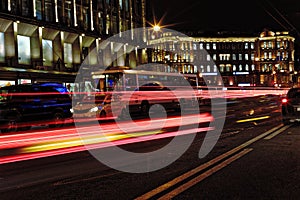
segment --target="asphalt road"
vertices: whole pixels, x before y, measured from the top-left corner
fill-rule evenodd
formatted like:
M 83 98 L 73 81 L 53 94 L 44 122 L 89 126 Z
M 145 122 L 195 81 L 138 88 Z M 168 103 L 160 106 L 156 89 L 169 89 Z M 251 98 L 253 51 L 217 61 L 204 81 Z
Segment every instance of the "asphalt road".
M 296 199 L 299 195 L 299 156 L 300 152 L 299 147 L 300 137 L 298 133 L 299 126 L 284 127 L 281 123 L 281 117 L 278 109 L 273 109 L 269 118 L 261 118 L 261 114 L 254 116 L 248 116 L 249 121 L 240 121 L 234 117 L 226 119 L 225 127 L 219 140 L 211 152 L 203 158 L 199 158 L 198 154 L 204 138 L 207 133 L 202 132 L 197 135 L 188 149 L 180 158 L 163 168 L 152 172 L 142 173 L 131 173 L 119 171 L 111 168 L 98 161 L 87 151 L 77 153 L 0 165 L 0 199 L 139 199 L 236 199 Z M 161 148 L 170 143 L 170 138 L 150 141 L 127 145 L 120 147 L 131 152 L 150 152 Z M 173 153 L 158 155 L 155 161 L 165 162 Z M 134 165 L 139 163 L 120 163 L 120 165 Z M 180 136 L 183 141 L 187 136 Z M 254 113 L 249 108 L 249 114 Z M 245 108 L 240 110 L 248 110 L 249 107 Z M 255 117 L 260 119 L 254 120 Z

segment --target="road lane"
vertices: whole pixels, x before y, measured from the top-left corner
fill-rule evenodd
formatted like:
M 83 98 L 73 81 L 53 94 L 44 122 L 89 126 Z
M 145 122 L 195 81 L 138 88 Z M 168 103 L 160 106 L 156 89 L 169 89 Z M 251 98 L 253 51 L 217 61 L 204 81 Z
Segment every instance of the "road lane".
M 182 175 L 168 182 L 157 188 L 156 188 L 149 192 L 135 199 L 137 200 L 148 199 L 162 192 L 192 176 L 208 168 L 226 158 L 231 156 L 231 158 L 235 156 L 236 153 L 244 149 L 250 145 L 265 137 L 274 132 L 278 132 L 280 133 L 287 129 L 282 129 L 283 125 L 279 125 L 267 131 L 248 141 L 217 157 Z M 179 194 L 179 193 L 184 191 L 184 190 L 190 188 L 186 186 L 185 189 L 179 189 L 179 191 L 176 190 L 167 195 L 162 197 L 162 199 L 166 199 L 171 198 Z M 204 178 L 199 179 L 201 180 L 196 181 L 192 184 L 189 184 L 189 186 L 193 186 L 194 183 L 195 184 L 208 177 L 209 176 L 204 176 Z M 218 170 L 224 167 L 226 166 L 222 166 L 221 168 L 218 168 Z M 249 153 L 248 149 L 245 154 Z M 237 156 L 238 159 L 241 156 Z M 233 159 L 232 161 L 236 160 L 237 159 Z M 243 152 L 242 155 L 244 155 Z

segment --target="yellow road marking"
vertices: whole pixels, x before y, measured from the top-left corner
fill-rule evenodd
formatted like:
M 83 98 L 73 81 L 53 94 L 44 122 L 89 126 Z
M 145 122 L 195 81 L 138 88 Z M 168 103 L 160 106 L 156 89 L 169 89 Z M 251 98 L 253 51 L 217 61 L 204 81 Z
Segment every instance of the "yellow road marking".
M 165 195 L 159 198 L 158 200 L 161 200 L 170 199 L 174 197 L 188 189 L 193 186 L 197 184 L 206 178 L 210 176 L 216 172 L 227 166 L 238 159 L 252 151 L 254 149 L 244 149 L 244 150 L 237 154 L 229 158 L 211 169 L 208 170 L 200 175 L 196 177 L 184 184 L 183 184 Z
M 289 128 L 291 125 L 287 125 L 289 126 L 284 126 L 284 127 L 276 131 L 263 139 L 268 140 L 269 140 L 273 138 L 281 133 L 285 130 Z
M 135 200 L 141 200 L 148 199 L 156 195 L 182 181 L 205 169 L 230 156 L 244 148 L 263 138 L 282 127 L 284 125 L 280 125 L 275 127 L 258 136 L 227 152 L 203 164 L 192 170 L 187 172 L 180 176 L 175 178 L 172 180 L 156 188 L 141 196 L 136 198 Z
M 257 121 L 270 118 L 270 116 L 263 116 L 265 117 L 252 118 L 241 120 L 236 121 L 237 123 L 241 123 L 253 121 Z

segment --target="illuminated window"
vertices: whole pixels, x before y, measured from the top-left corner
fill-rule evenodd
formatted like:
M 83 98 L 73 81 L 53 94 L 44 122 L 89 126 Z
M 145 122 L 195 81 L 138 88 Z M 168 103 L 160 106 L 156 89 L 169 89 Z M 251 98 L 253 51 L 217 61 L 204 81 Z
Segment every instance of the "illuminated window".
M 217 67 L 218 66 L 214 65 L 214 72 L 217 72 Z
M 239 54 L 239 60 L 242 60 L 242 56 L 243 58 L 242 54 Z
M 228 59 L 225 59 L 229 61 L 230 59 L 230 54 L 226 54 L 226 58 Z
M 236 65 L 233 65 L 233 71 L 236 71 Z
M 251 49 L 254 49 L 255 47 L 254 43 L 251 43 Z
M 210 44 L 208 42 L 206 45 L 206 49 L 209 50 L 210 48 Z
M 64 43 L 64 62 L 66 63 L 66 67 L 72 67 L 73 58 L 72 55 L 72 44 L 70 43 Z
M 277 47 L 279 50 L 280 46 L 280 41 L 277 41 Z
M 249 55 L 247 54 L 245 54 L 245 60 L 249 60 Z
M 269 59 L 272 59 L 272 52 L 269 52 Z
M 217 55 L 215 54 L 213 54 L 213 60 L 216 61 L 217 59 Z
M 264 64 L 262 71 L 265 72 L 268 70 L 267 64 Z
M 201 50 L 205 47 L 203 47 L 203 43 L 201 43 L 200 42 L 199 47 Z
M 175 54 L 174 57 L 174 61 L 177 61 L 178 59 L 178 54 Z
M 236 60 L 236 54 L 232 54 L 233 61 L 234 60 Z
M 252 61 L 255 60 L 255 56 L 253 52 L 251 55 L 251 59 Z
M 30 42 L 30 37 L 18 35 L 17 38 L 18 47 L 18 51 L 19 63 L 22 64 L 30 64 L 31 60 Z
M 223 64 L 219 66 L 220 70 L 220 72 L 224 72 L 224 65 Z
M 43 58 L 44 62 L 43 65 L 47 66 L 51 66 L 53 61 L 53 52 L 52 41 L 50 40 L 44 40 L 43 38 L 42 42 L 43 54 Z
M 200 72 L 204 72 L 204 66 L 202 64 L 200 67 Z
M 35 15 L 38 20 L 42 20 L 42 1 L 40 0 L 35 0 Z
M 242 65 L 240 63 L 239 67 L 239 71 L 242 71 L 243 69 Z
M 269 64 L 269 66 L 268 71 L 272 71 L 273 66 L 271 65 L 273 64 Z
M 245 49 L 248 49 L 249 48 L 249 44 L 247 43 L 245 43 Z
M 196 50 L 197 50 L 197 44 L 193 44 L 193 49 Z
M 280 56 L 281 58 L 281 54 L 278 50 L 277 55 L 277 59 L 280 60 L 281 60 Z
M 207 72 L 210 72 L 211 70 L 210 65 L 208 65 L 207 68 Z
M 249 66 L 250 65 L 246 64 L 245 69 L 247 71 L 249 71 Z
M 263 48 L 267 48 L 267 43 L 268 42 L 264 41 L 263 46 Z
M 106 20 L 106 34 L 109 34 L 110 32 L 110 23 L 111 25 L 110 17 L 111 16 L 107 15 Z
M 230 67 L 231 69 L 231 65 L 227 64 L 226 67 L 226 71 L 229 72 L 231 71 Z
M 5 46 L 4 43 L 5 45 L 4 34 L 3 32 L 0 32 L 0 62 L 4 62 L 5 60 Z
M 219 57 L 222 62 L 223 60 L 223 54 L 220 54 Z
M 255 71 L 255 65 L 253 63 L 251 66 L 251 70 L 254 71 Z
M 216 50 L 216 43 L 213 43 L 213 49 Z
M 267 52 L 264 52 L 264 59 L 267 59 Z
M 268 46 L 269 48 L 273 48 L 273 44 L 272 41 L 269 41 Z
M 210 61 L 210 55 L 207 55 L 207 61 Z
M 123 1 L 121 0 L 119 0 L 120 9 L 122 10 L 123 8 Z
M 194 66 L 194 73 L 197 73 L 198 72 L 197 67 L 198 66 Z

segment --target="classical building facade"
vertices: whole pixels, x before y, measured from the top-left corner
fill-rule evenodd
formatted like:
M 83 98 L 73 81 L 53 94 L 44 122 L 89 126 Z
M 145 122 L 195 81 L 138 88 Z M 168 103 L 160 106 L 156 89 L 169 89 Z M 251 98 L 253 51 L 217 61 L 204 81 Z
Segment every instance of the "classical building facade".
M 194 36 L 176 36 L 172 33 L 166 32 L 161 32 L 156 38 L 152 38 L 149 42 L 153 47 L 148 54 L 150 58 L 150 62 L 156 62 L 166 65 L 164 70 L 173 71 L 184 73 L 198 73 L 200 80 L 203 75 L 215 75 L 218 70 L 222 77 L 224 85 L 231 86 L 273 86 L 288 87 L 296 82 L 297 73 L 294 69 L 294 44 L 295 38 L 290 36 L 288 32 L 274 32 L 266 30 L 259 35 L 247 37 L 241 36 L 219 35 L 215 37 L 209 36 L 204 37 Z M 216 83 L 221 80 L 215 80 Z
M 8 81 L 11 84 L 17 84 L 22 82 L 43 81 L 72 82 L 82 62 L 91 51 L 99 46 L 103 40 L 115 34 L 135 28 L 146 26 L 146 0 L 0 0 L 0 80 L 2 84 Z M 138 56 L 133 55 L 119 58 L 118 63 L 108 63 L 108 65 L 120 64 L 136 66 L 140 61 Z M 93 63 L 97 63 L 97 59 L 106 60 L 106 58 L 99 58 L 95 55 L 91 59 Z M 132 39 L 136 36 L 132 31 Z M 113 43 L 110 48 L 115 48 Z M 105 54 L 108 58 L 112 55 Z M 115 53 L 111 50 L 111 54 Z

